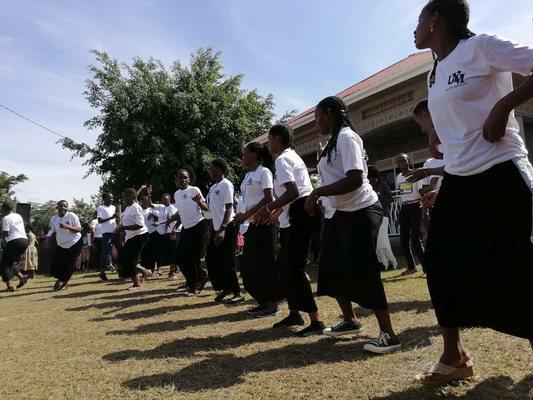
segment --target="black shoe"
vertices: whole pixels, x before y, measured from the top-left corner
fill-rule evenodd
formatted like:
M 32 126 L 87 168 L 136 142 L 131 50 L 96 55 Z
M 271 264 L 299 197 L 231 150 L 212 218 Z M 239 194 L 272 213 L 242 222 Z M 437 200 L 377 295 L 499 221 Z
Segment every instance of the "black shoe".
M 5 290 L 8 292 L 15 292 L 15 289 L 13 287 L 9 287 Z
M 310 325 L 296 333 L 296 336 L 301 337 L 305 337 L 313 335 L 321 335 L 326 328 L 325 324 L 321 321 L 311 321 Z
M 58 280 L 57 280 L 54 285 L 53 288 L 54 291 L 56 291 L 60 290 L 61 284 L 62 283 Z
M 268 307 L 263 304 L 260 304 L 246 311 L 246 312 L 251 315 L 254 315 Z
M 224 300 L 224 303 L 230 305 L 235 305 L 241 303 L 242 303 L 246 300 L 245 299 L 242 295 L 234 295 L 232 298 Z
M 274 306 L 266 307 L 261 310 L 258 312 L 252 315 L 256 318 L 261 318 L 279 315 L 280 311 L 279 307 L 276 305 Z
M 17 284 L 17 289 L 19 289 L 23 287 L 28 281 L 29 280 L 25 277 L 24 276 L 22 280 L 20 280 L 20 281 L 18 285 Z
M 344 320 L 339 323 L 331 327 L 324 329 L 323 334 L 328 336 L 337 337 L 347 335 L 356 335 L 360 334 L 363 330 L 363 326 L 360 322 L 354 323 L 348 322 Z
M 100 273 L 99 277 L 101 281 L 106 282 L 110 281 L 109 280 L 105 272 L 100 272 Z
M 379 336 L 375 339 L 364 345 L 364 350 L 370 352 L 379 354 L 383 354 L 392 352 L 396 350 L 400 349 L 401 345 L 399 340 L 396 336 L 392 337 L 388 333 L 381 332 Z
M 214 300 L 216 302 L 222 302 L 224 299 L 226 297 L 231 294 L 231 293 L 224 291 L 223 291 L 217 295 Z
M 295 326 L 303 326 L 305 323 L 303 319 L 300 314 L 293 314 L 291 313 L 285 318 L 273 324 L 272 328 L 277 328 Z
M 201 281 L 203 282 L 198 283 L 197 287 L 197 291 L 199 292 L 203 291 L 208 281 L 207 279 L 205 280 Z

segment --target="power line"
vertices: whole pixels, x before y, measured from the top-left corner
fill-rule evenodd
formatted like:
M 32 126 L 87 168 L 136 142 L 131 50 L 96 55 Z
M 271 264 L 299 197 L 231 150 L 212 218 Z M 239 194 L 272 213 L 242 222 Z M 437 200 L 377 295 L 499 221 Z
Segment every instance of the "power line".
M 36 122 L 29 118 L 24 116 L 13 110 L 1 104 L 0 103 L 0 107 L 1 107 L 10 112 L 24 119 L 29 122 L 34 124 L 64 139 L 68 139 L 67 137 L 53 130 L 48 128 L 40 123 Z

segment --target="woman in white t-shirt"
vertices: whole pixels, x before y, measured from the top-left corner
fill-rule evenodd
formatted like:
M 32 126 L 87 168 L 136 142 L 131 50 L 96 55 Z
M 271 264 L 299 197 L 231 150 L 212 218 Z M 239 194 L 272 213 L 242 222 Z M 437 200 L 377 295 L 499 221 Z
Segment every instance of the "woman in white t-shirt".
M 473 361 L 459 335 L 459 328 L 476 326 L 487 327 L 533 341 L 533 298 L 530 291 L 533 278 L 533 246 L 531 242 L 533 170 L 527 158 L 527 152 L 512 110 L 533 97 L 533 48 L 483 34 L 475 35 L 468 29 L 469 9 L 466 1 L 432 0 L 422 9 L 414 36 L 416 48 L 431 48 L 437 58 L 428 78 L 429 108 L 438 137 L 445 150 L 445 174 L 434 206 L 426 249 L 427 279 L 432 301 L 444 340 L 444 353 L 432 369 L 417 376 L 420 381 L 443 382 L 473 376 Z M 512 72 L 528 76 L 520 86 L 513 89 Z
M 420 231 L 422 219 L 421 202 L 421 193 L 422 185 L 421 181 L 413 182 L 408 181 L 408 174 L 412 170 L 410 157 L 406 154 L 402 153 L 396 157 L 396 163 L 401 172 L 396 177 L 396 188 L 399 192 L 402 203 L 399 216 L 400 240 L 403 254 L 407 262 L 407 269 L 401 275 L 408 275 L 416 272 L 416 268 L 413 255 L 411 251 L 411 245 L 414 250 L 417 257 L 424 270 L 424 251 L 420 236 Z
M 244 287 L 251 296 L 257 301 L 258 305 L 248 311 L 251 316 L 258 317 L 274 316 L 279 313 L 278 303 L 284 297 L 278 272 L 276 268 L 276 247 L 278 235 L 278 225 L 272 223 L 262 224 L 255 220 L 256 213 L 264 206 L 273 201 L 273 194 L 272 157 L 266 145 L 258 142 L 250 142 L 243 148 L 243 164 L 248 171 L 241 184 L 241 191 L 245 208 L 245 212 L 237 214 L 234 221 L 239 225 L 247 221 L 249 225 L 244 237 L 245 241 L 241 260 L 241 275 Z
M 381 280 L 379 263 L 376 254 L 376 243 L 383 216 L 383 211 L 378 199 L 367 178 L 366 155 L 361 138 L 356 134 L 353 124 L 349 119 L 347 107 L 341 99 L 332 96 L 324 99 L 316 106 L 315 112 L 316 124 L 319 134 L 329 138 L 319 161 L 319 171 L 323 184 L 311 192 L 306 201 L 305 208 L 310 214 L 314 213 L 317 202 L 321 196 L 327 196 L 335 210 L 327 234 L 323 239 L 323 250 L 319 264 L 318 285 L 318 294 L 334 297 L 343 313 L 343 321 L 324 330 L 324 334 L 330 336 L 356 335 L 362 332 L 363 328 L 354 313 L 352 302 L 373 310 L 381 331 L 378 337 L 365 345 L 364 350 L 376 353 L 387 353 L 400 348 L 400 343 L 392 328 L 384 288 Z
M 268 138 L 268 143 L 271 153 L 276 156 L 275 163 L 274 188 L 277 199 L 262 207 L 255 218 L 268 224 L 277 215 L 281 228 L 288 225 L 288 235 L 286 241 L 280 240 L 283 257 L 278 266 L 290 313 L 287 317 L 274 324 L 274 328 L 304 325 L 304 321 L 299 312 L 304 312 L 308 314 L 311 321 L 310 325 L 298 332 L 297 336 L 304 337 L 315 334 L 321 334 L 326 327 L 320 319 L 312 288 L 305 270 L 309 250 L 313 234 L 318 228 L 322 216 L 320 208 L 316 206 L 313 215 L 308 214 L 303 207 L 307 197 L 313 189 L 306 165 L 293 148 L 293 131 L 287 124 L 277 124 L 270 128 Z
M 51 230 L 48 233 L 48 243 L 55 237 L 57 247 L 52 260 L 51 267 L 51 274 L 56 280 L 53 289 L 57 291 L 66 289 L 74 271 L 76 260 L 80 254 L 82 249 L 82 229 L 80 221 L 77 215 L 68 211 L 69 205 L 67 201 L 62 200 L 57 203 L 57 215 L 53 216 L 50 221 Z
M 186 294 L 189 296 L 194 296 L 200 293 L 204 288 L 207 281 L 207 274 L 201 265 L 201 258 L 205 237 L 205 227 L 204 218 L 199 205 L 194 199 L 198 195 L 203 202 L 204 199 L 199 188 L 190 185 L 190 176 L 188 170 L 182 169 L 177 172 L 176 179 L 176 184 L 178 188 L 174 195 L 175 205 L 177 209 L 177 213 L 171 218 L 171 221 L 177 221 L 178 225 L 182 224 L 182 228 L 178 248 L 179 257 L 181 262 L 181 269 L 186 281 Z
M 148 239 L 148 230 L 146 226 L 143 210 L 137 201 L 137 191 L 133 188 L 128 188 L 123 191 L 122 196 L 123 201 L 127 207 L 126 207 L 121 216 L 115 232 L 119 234 L 124 233 L 125 237 L 125 242 L 119 252 L 119 263 L 121 270 L 121 276 L 124 278 L 131 278 L 133 285 L 127 290 L 134 291 L 139 289 L 142 281 L 141 276 L 147 277 L 151 275 L 151 271 L 137 265 L 137 261 L 140 255 L 142 250 Z
M 2 223 L 2 235 L 5 239 L 6 243 L 0 258 L 0 272 L 2 276 L 2 280 L 6 284 L 8 293 L 15 290 L 12 285 L 11 281 L 16 275 L 19 280 L 17 289 L 22 287 L 27 283 L 27 279 L 20 273 L 19 266 L 19 262 L 28 247 L 28 240 L 26 235 L 24 223 L 22 218 L 19 214 L 12 212 L 12 208 L 10 204 L 6 203 L 2 203 L 1 209 Z
M 234 189 L 233 185 L 225 176 L 229 170 L 229 165 L 223 158 L 211 160 L 210 171 L 211 179 L 215 182 L 210 188 L 207 198 L 207 202 L 203 201 L 200 194 L 193 198 L 204 211 L 209 211 L 212 220 L 206 254 L 206 263 L 209 279 L 214 289 L 218 293 L 215 298 L 216 302 L 224 301 L 228 304 L 236 304 L 244 301 L 240 288 L 236 272 L 236 250 L 238 230 L 233 221 L 235 215 L 233 203 Z M 226 299 L 229 295 L 233 297 Z

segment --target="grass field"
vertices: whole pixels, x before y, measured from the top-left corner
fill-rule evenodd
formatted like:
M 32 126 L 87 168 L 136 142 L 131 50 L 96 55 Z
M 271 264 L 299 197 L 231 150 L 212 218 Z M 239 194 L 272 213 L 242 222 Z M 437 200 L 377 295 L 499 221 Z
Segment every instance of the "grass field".
M 475 378 L 464 383 L 442 386 L 421 386 L 412 379 L 415 374 L 431 365 L 439 355 L 441 342 L 429 299 L 425 279 L 418 275 L 403 279 L 397 271 L 383 274 L 394 323 L 404 346 L 398 353 L 380 356 L 366 354 L 362 348 L 368 336 L 339 340 L 318 336 L 303 339 L 292 336 L 290 331 L 271 330 L 270 325 L 279 318 L 252 320 L 243 311 L 253 304 L 248 297 L 247 303 L 233 308 L 213 303 L 211 290 L 196 298 L 180 297 L 175 290 L 179 280 L 150 279 L 141 292 L 131 293 L 124 290 L 129 285 L 123 282 L 97 283 L 96 274 L 75 275 L 68 290 L 57 293 L 51 292 L 52 279 L 39 277 L 16 293 L 0 293 L 0 399 L 274 399 L 378 399 L 382 400 L 477 399 L 483 400 L 526 399 L 533 382 L 531 350 L 528 342 L 488 330 L 476 329 L 465 330 L 464 337 L 476 361 Z M 330 324 L 338 320 L 340 312 L 331 298 L 319 298 L 318 303 L 325 323 Z M 357 309 L 369 337 L 378 333 L 375 319 L 365 310 Z

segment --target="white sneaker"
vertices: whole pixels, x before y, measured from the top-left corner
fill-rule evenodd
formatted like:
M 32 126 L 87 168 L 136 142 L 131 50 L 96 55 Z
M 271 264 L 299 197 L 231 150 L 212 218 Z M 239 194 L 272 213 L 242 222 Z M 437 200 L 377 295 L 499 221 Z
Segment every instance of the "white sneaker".
M 139 291 L 141 287 L 139 286 L 132 286 L 127 289 L 127 290 L 132 292 Z
M 355 324 L 342 320 L 341 322 L 333 326 L 324 329 L 323 332 L 324 335 L 333 337 L 348 336 L 346 335 L 356 336 L 363 332 L 363 325 L 359 322 Z
M 377 338 L 364 345 L 364 350 L 370 352 L 378 354 L 383 354 L 392 352 L 397 350 L 401 348 L 400 340 L 397 337 L 391 338 L 389 334 L 381 332 Z

